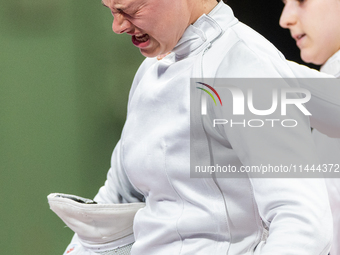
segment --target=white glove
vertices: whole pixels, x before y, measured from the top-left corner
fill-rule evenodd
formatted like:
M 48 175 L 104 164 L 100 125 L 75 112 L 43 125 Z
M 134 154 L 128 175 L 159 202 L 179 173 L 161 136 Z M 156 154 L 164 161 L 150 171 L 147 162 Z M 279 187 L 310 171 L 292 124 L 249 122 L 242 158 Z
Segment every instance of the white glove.
M 128 254 L 134 241 L 133 232 L 133 220 L 137 211 L 146 205 L 143 203 L 112 204 L 98 204 L 92 200 L 83 198 L 76 196 L 58 193 L 53 193 L 48 196 L 48 200 L 50 207 L 64 222 L 67 226 L 73 230 L 76 234 L 64 254 L 76 255 L 77 254 L 88 255 L 100 253 L 101 254 L 123 254 Z

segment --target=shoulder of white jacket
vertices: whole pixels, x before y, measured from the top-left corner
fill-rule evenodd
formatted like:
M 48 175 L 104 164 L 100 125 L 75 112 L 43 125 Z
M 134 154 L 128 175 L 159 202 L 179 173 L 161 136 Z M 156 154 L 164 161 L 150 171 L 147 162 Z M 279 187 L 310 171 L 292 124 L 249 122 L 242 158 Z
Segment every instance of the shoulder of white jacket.
M 289 68 L 286 63 L 286 60 L 283 55 L 274 45 L 261 35 L 243 23 L 240 22 L 234 26 L 227 29 L 223 36 L 230 46 L 229 50 L 224 52 L 223 60 L 221 62 L 223 69 L 219 76 L 225 77 L 230 75 L 233 77 L 247 78 L 258 77 L 284 77 Z M 222 48 L 220 44 L 218 48 Z M 228 68 L 225 68 L 227 64 Z
M 287 60 L 287 63 L 290 69 L 293 71 L 295 79 L 296 78 L 334 78 L 334 76 L 332 75 L 320 72 L 319 71 L 308 67 L 304 65 L 299 64 L 295 62 Z
M 241 22 L 238 23 L 238 24 L 233 27 L 232 27 L 242 42 L 250 49 L 256 53 L 262 55 L 264 54 L 274 56 L 279 56 L 281 53 L 272 43 L 259 33 L 247 25 Z
M 131 98 L 138 84 L 146 72 L 153 64 L 157 62 L 157 58 L 145 58 L 141 65 L 139 67 L 134 77 L 130 91 L 129 96 L 129 98 Z
M 136 73 L 135 78 L 137 78 L 142 77 L 147 70 L 155 63 L 158 61 L 157 58 L 145 58 L 141 65 L 139 67 Z
M 284 59 L 279 56 L 278 52 L 273 53 L 262 51 L 253 47 L 249 47 L 247 43 L 241 40 L 236 43 L 233 46 L 227 53 L 224 57 L 219 66 L 217 72 L 217 77 L 224 78 L 276 78 L 283 77 L 282 73 L 288 70 L 287 66 Z

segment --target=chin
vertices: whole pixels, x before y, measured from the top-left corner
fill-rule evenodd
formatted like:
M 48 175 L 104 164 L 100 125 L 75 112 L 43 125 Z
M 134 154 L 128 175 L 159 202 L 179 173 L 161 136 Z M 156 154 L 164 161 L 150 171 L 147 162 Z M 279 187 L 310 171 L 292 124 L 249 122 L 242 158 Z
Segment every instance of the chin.
M 140 51 L 141 53 L 144 57 L 153 58 L 158 56 L 158 54 L 156 54 L 145 52 L 141 50 Z
M 151 58 L 157 57 L 159 55 L 163 53 L 160 50 L 140 49 L 141 54 L 146 57 Z
M 302 60 L 306 63 L 309 63 L 316 64 L 315 61 L 314 57 L 309 55 L 310 54 L 304 54 L 301 50 L 300 56 Z
M 301 51 L 300 55 L 302 60 L 307 63 L 311 63 L 315 65 L 322 65 L 326 62 L 328 58 L 322 57 L 321 54 L 308 54 L 308 52 L 305 52 Z

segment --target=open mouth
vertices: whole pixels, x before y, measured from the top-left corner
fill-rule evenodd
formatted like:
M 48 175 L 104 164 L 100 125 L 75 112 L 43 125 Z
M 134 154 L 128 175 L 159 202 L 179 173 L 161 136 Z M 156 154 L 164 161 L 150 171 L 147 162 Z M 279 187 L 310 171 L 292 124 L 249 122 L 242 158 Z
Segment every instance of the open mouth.
M 295 38 L 298 40 L 302 39 L 306 34 L 302 34 L 300 35 L 299 35 Z
M 303 33 L 301 34 L 299 34 L 293 35 L 293 37 L 295 40 L 298 47 L 301 45 L 304 40 L 301 40 L 307 35 Z
M 135 35 L 135 39 L 139 42 L 145 42 L 149 39 L 149 35 L 147 34 L 144 34 L 140 35 Z
M 149 43 L 150 36 L 147 34 L 136 34 L 138 35 L 133 35 L 132 37 L 132 41 L 135 46 L 140 47 L 146 47 Z
M 292 36 L 296 41 L 297 43 L 299 41 L 307 35 L 303 33 L 300 34 L 292 35 Z

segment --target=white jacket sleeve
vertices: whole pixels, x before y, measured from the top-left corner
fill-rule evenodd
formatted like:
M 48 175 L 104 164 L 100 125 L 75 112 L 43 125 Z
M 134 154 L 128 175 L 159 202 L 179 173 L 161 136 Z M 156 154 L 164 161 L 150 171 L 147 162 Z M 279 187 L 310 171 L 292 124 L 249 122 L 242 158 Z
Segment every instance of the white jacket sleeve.
M 332 234 L 332 219 L 325 185 L 323 179 L 303 178 L 259 178 L 249 174 L 258 211 L 262 219 L 269 228 L 269 236 L 264 245 L 254 254 L 269 255 L 312 255 L 328 255 Z M 232 147 L 238 155 L 244 166 L 253 166 L 268 165 L 275 166 L 295 164 L 305 166 L 312 163 L 317 166 L 319 162 L 315 153 L 311 136 L 308 132 L 308 121 L 305 121 L 305 132 L 301 133 L 291 130 L 287 131 L 282 128 L 262 130 L 254 129 L 250 131 L 246 129 L 232 129 L 225 131 Z M 292 118 L 302 121 L 302 119 L 295 116 Z
M 116 146 L 112 155 L 111 162 L 111 167 L 107 175 L 107 179 L 104 186 L 100 188 L 100 189 L 94 200 L 101 203 L 125 203 L 140 202 L 144 199 L 142 195 L 133 187 L 128 178 L 126 174 L 122 163 L 121 146 L 121 142 L 119 141 Z M 130 90 L 129 97 L 129 103 L 132 98 L 140 80 L 142 79 L 144 74 L 148 69 L 151 66 L 158 60 L 154 58 L 147 58 L 141 65 L 136 73 Z M 129 105 L 128 107 L 128 113 L 129 111 Z
M 340 138 L 340 80 L 334 78 L 334 76 L 322 73 L 291 61 L 287 61 L 290 68 L 296 78 L 306 78 L 304 79 L 299 79 L 299 85 L 311 92 L 312 97 L 310 101 L 306 103 L 306 108 L 310 111 L 312 115 L 310 118 L 312 127 L 329 136 L 329 137 Z M 321 83 L 320 80 L 313 82 L 309 78 L 325 78 L 334 79 L 334 82 L 329 82 Z
M 267 240 L 255 254 L 267 255 L 272 254 L 283 254 L 287 255 L 298 254 L 318 254 L 327 255 L 330 249 L 332 234 L 331 215 L 329 207 L 323 179 L 265 179 L 255 178 L 251 180 L 258 209 L 262 219 L 269 228 L 269 234 Z
M 123 165 L 121 161 L 121 142 L 119 141 L 115 147 L 111 159 L 111 167 L 108 172 L 107 176 L 107 180 L 105 181 L 105 185 L 101 187 L 94 200 L 100 204 L 106 204 L 129 203 L 140 202 L 144 200 L 144 197 L 133 187 L 125 173 Z M 80 254 L 84 255 L 86 254 L 90 255 L 95 253 L 89 249 L 85 248 L 83 244 L 79 238 L 77 234 L 75 234 L 71 242 L 66 249 L 65 254 Z M 157 60 L 153 59 L 146 59 L 143 63 L 139 68 L 134 78 L 129 95 L 129 100 L 133 95 L 134 91 L 143 75 L 142 75 L 148 68 L 151 65 Z
M 320 254 L 327 255 L 329 251 L 332 233 L 332 219 L 325 186 L 323 179 L 303 178 L 262 178 L 249 174 L 259 214 L 269 229 L 269 236 L 258 254 L 265 255 L 291 255 L 295 254 L 303 255 Z M 281 127 L 264 129 L 230 128 L 226 130 L 227 137 L 244 166 L 252 166 L 268 165 L 275 166 L 295 164 L 304 166 L 313 165 L 317 166 L 319 162 L 309 130 L 308 118 L 297 112 L 290 114 L 286 118 L 295 119 L 304 126 L 303 132 Z
M 95 196 L 94 200 L 100 203 L 127 203 L 140 202 L 143 200 L 143 196 L 135 190 L 131 183 L 126 175 L 121 162 L 121 145 L 119 141 L 116 146 L 112 155 L 111 163 L 111 167 L 107 175 L 107 179 L 104 186 L 100 188 L 99 193 Z
M 266 242 L 259 244 L 254 254 L 267 255 L 312 255 L 327 255 L 329 251 L 332 237 L 332 218 L 328 201 L 325 185 L 323 180 L 308 178 L 283 178 L 260 178 L 252 174 L 248 174 L 252 187 L 259 214 L 269 229 L 269 235 Z M 244 166 L 253 166 L 268 165 L 275 166 L 295 164 L 300 165 L 314 164 L 318 166 L 319 162 L 314 144 L 311 136 L 309 118 L 296 108 L 291 108 L 283 119 L 295 119 L 299 124 L 299 129 L 293 128 L 286 128 L 279 124 L 274 128 L 269 125 L 258 128 L 237 128 L 224 125 L 223 130 L 226 138 Z M 254 55 L 250 51 L 245 53 L 248 61 L 238 66 L 237 57 L 230 61 L 227 57 L 221 68 L 221 78 L 227 70 L 233 74 L 240 70 L 251 77 L 282 77 L 280 73 L 269 65 L 262 65 L 262 69 L 257 69 L 257 73 L 251 73 L 255 66 L 260 66 L 264 61 L 258 61 L 259 56 Z M 223 118 L 241 122 L 246 116 L 239 117 L 229 112 L 232 107 L 232 100 L 223 100 Z M 268 109 L 268 104 L 264 100 L 257 102 L 257 109 Z M 275 113 L 265 118 L 276 119 L 282 119 L 281 113 Z M 279 90 L 285 84 L 273 84 Z M 242 51 L 238 51 L 238 57 L 242 59 Z M 260 119 L 264 116 L 253 116 L 253 119 Z M 211 104 L 210 111 L 216 111 Z M 321 119 L 321 111 L 316 116 Z

